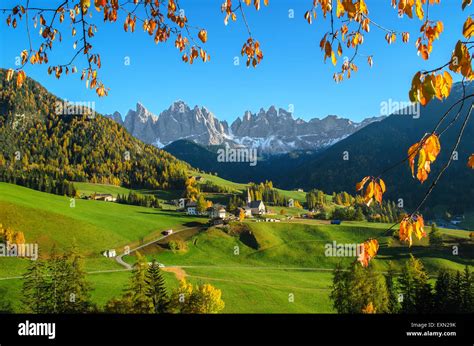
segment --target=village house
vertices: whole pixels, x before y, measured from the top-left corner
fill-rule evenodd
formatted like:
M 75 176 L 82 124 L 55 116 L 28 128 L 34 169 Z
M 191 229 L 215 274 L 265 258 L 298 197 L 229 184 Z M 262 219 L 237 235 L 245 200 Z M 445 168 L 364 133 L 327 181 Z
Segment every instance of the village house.
M 240 215 L 240 211 L 241 209 L 245 211 L 244 212 L 245 217 L 252 217 L 252 212 L 250 208 L 246 206 L 247 207 L 239 208 L 238 210 L 238 214 L 236 215 Z
M 216 218 L 225 219 L 226 217 L 226 209 L 221 205 L 217 204 L 207 210 L 210 218 Z
M 260 215 L 265 214 L 266 210 L 266 208 L 263 202 L 264 201 L 259 200 L 253 201 L 252 202 L 249 190 L 247 190 L 247 208 L 249 208 L 251 213 L 251 215 Z
M 250 202 L 249 207 L 251 211 L 252 216 L 253 215 L 261 215 L 265 213 L 266 211 L 265 205 L 264 205 L 263 201 L 259 200 Z
M 116 198 L 111 194 L 97 194 L 95 193 L 91 195 L 91 199 L 96 200 L 110 202 L 115 202 L 116 200 Z

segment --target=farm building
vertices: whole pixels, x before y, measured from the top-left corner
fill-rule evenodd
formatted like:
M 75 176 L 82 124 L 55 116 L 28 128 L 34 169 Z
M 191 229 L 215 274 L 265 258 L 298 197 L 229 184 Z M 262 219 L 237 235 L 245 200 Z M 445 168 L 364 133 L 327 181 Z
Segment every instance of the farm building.
M 116 198 L 111 194 L 95 194 L 95 193 L 91 195 L 91 199 L 96 200 L 110 202 L 115 202 L 116 200 Z

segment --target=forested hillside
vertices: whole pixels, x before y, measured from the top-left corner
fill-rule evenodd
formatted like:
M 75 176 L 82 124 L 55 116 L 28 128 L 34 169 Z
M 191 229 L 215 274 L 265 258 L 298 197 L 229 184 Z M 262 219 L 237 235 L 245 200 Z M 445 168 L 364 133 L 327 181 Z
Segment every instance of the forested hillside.
M 438 121 L 453 104 L 462 97 L 462 89 L 459 83 L 454 85 L 450 97 L 443 102 L 435 100 L 421 109 L 421 116 L 395 114 L 379 122 L 371 124 L 293 169 L 293 173 L 282 180 L 273 180 L 280 186 L 288 188 L 294 186 L 322 188 L 325 192 L 340 191 L 355 192 L 355 184 L 365 176 L 377 176 L 386 169 L 399 163 L 407 157 L 408 148 L 434 129 Z M 439 157 L 431 166 L 432 172 L 424 185 L 413 178 L 407 161 L 381 175 L 387 185 L 386 197 L 392 200 L 404 199 L 404 206 L 409 208 L 417 205 L 433 180 L 448 160 L 458 137 L 462 122 L 472 106 L 472 101 L 468 100 L 459 115 L 458 121 L 454 122 L 460 106 L 456 105 L 437 131 L 437 133 L 444 133 L 440 136 L 441 150 Z M 469 156 L 473 151 L 474 121 L 468 123 L 458 149 L 451 164 L 427 201 L 428 211 L 437 206 L 452 213 L 461 213 L 472 208 L 472 197 L 474 193 L 474 176 L 471 169 L 466 164 Z M 473 91 L 473 85 L 466 85 L 466 93 L 470 95 Z
M 207 172 L 217 173 L 221 177 L 236 182 L 243 183 L 247 183 L 251 181 L 262 182 L 269 180 L 276 182 L 285 181 L 286 177 L 291 176 L 294 167 L 314 158 L 317 153 L 313 151 L 296 151 L 285 154 L 271 155 L 264 155 L 258 158 L 257 164 L 253 166 L 246 162 L 218 162 L 218 150 L 226 147 L 222 146 L 204 146 L 188 140 L 178 140 L 162 148 L 177 158 L 186 162 L 195 167 Z M 290 186 L 294 188 L 297 186 Z
M 63 102 L 29 77 L 22 88 L 17 88 L 14 83 L 7 83 L 4 75 L 7 71 L 0 68 L 0 138 L 0 180 L 16 183 L 42 189 L 58 181 L 85 181 L 137 187 L 165 189 L 183 187 L 189 165 L 178 160 L 168 153 L 149 145 L 145 145 L 113 121 L 98 114 L 92 116 L 83 111 L 79 113 L 57 112 L 57 101 Z

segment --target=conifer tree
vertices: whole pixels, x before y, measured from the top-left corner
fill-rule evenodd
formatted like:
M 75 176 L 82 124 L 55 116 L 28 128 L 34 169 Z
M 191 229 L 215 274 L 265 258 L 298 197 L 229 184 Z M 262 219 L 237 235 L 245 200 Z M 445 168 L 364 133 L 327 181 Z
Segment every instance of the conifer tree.
M 429 241 L 430 245 L 436 248 L 441 248 L 443 244 L 443 240 L 438 228 L 436 224 L 433 223 L 431 226 L 431 230 L 429 234 Z
M 462 289 L 463 286 L 461 272 L 456 270 L 456 274 L 452 276 L 450 285 L 449 286 L 449 294 L 450 307 L 449 312 L 456 313 L 460 313 L 463 309 L 462 302 L 462 298 L 463 294 Z
M 434 295 L 435 309 L 434 307 L 435 312 L 444 313 L 451 311 L 450 290 L 451 280 L 451 276 L 447 270 L 443 270 L 439 272 L 438 277 L 435 284 Z
M 169 308 L 169 300 L 164 279 L 158 264 L 156 260 L 153 260 L 152 264 L 147 269 L 145 281 L 147 285 L 146 296 L 150 298 L 152 302 L 153 306 L 153 311 L 156 313 L 167 313 Z
M 130 282 L 129 286 L 126 292 L 125 297 L 131 300 L 131 306 L 132 310 L 131 313 L 153 313 L 153 302 L 147 294 L 148 284 L 147 286 L 146 277 L 148 264 L 145 257 L 137 252 L 137 261 L 134 265 Z
M 462 279 L 462 308 L 463 306 L 462 312 L 469 313 L 474 313 L 474 279 L 470 270 L 466 264 L 463 274 Z
M 388 293 L 388 312 L 393 313 L 398 313 L 400 309 L 399 295 L 398 294 L 397 283 L 395 277 L 396 273 L 392 263 L 390 260 L 386 275 L 385 276 L 385 280 Z
M 432 288 L 428 281 L 429 277 L 424 267 L 422 262 L 411 254 L 411 258 L 406 263 L 402 271 L 402 274 L 399 280 L 401 292 L 403 296 L 403 300 L 401 308 L 401 313 L 427 313 L 432 311 L 432 305 L 433 301 L 432 294 Z
M 86 273 L 84 269 L 83 259 L 78 253 L 76 248 L 74 246 L 71 252 L 66 257 L 65 269 L 66 271 L 63 276 L 64 286 L 66 297 L 64 309 L 66 313 L 82 313 L 91 311 L 95 308 L 91 302 L 90 292 L 92 288 L 90 284 L 86 279 Z

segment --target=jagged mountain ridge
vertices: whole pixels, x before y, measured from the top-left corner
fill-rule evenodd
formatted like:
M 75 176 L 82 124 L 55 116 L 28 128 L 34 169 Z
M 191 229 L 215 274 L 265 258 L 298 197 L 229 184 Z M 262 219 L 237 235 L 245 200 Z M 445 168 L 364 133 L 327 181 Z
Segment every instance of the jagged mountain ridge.
M 189 140 L 202 145 L 218 145 L 227 144 L 231 146 L 244 146 L 258 149 L 259 153 L 266 154 L 279 154 L 291 152 L 295 150 L 319 150 L 327 147 L 347 137 L 370 123 L 381 120 L 383 117 L 368 118 L 358 124 L 350 120 L 331 115 L 321 119 L 316 118 L 306 121 L 299 118 L 295 119 L 291 113 L 283 109 L 277 109 L 272 105 L 266 112 L 263 108 L 257 113 L 246 112 L 241 118 L 239 117 L 229 126 L 226 121 L 221 121 L 211 112 L 207 108 L 196 106 L 192 108 L 182 101 L 176 101 L 166 110 L 156 115 L 147 110 L 141 103 L 137 103 L 135 110 L 129 110 L 123 122 L 120 113 L 116 112 L 109 116 L 128 130 L 133 135 L 144 142 L 156 145 L 161 148 L 177 140 Z

